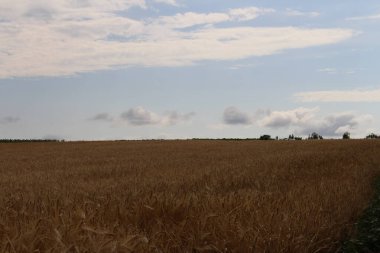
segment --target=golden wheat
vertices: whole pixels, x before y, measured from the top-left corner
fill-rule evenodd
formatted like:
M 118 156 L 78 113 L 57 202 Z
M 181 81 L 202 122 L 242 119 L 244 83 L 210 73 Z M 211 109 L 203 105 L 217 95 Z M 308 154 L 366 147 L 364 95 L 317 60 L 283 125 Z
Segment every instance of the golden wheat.
M 210 252 L 335 252 L 343 240 L 351 234 L 358 217 L 368 203 L 373 192 L 370 186 L 380 169 L 380 141 L 343 141 L 262 142 L 258 141 L 155 141 L 0 144 L 0 252 Z

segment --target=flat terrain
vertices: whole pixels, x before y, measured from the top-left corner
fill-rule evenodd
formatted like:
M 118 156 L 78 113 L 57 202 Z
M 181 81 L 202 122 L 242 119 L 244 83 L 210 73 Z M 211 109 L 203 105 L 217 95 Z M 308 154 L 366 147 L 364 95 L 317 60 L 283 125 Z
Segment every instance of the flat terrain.
M 0 144 L 0 252 L 226 252 L 336 252 L 343 240 L 353 233 L 353 224 L 368 205 L 373 193 L 372 183 L 380 171 L 380 141 L 367 140 L 323 141 L 147 141 L 111 142 L 41 143 Z

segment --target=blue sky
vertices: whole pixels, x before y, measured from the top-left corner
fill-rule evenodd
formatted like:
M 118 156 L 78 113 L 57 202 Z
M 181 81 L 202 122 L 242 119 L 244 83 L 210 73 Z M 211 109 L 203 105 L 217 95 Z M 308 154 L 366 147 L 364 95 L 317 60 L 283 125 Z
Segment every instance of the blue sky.
M 235 1 L 125 0 L 40 0 L 34 1 L 17 0 L 0 4 L 0 138 L 63 138 L 69 140 L 143 139 L 150 138 L 242 138 L 257 137 L 263 134 L 285 137 L 292 133 L 303 137 L 315 131 L 324 136 L 338 138 L 347 130 L 354 137 L 362 137 L 371 132 L 380 133 L 380 87 L 377 62 L 380 56 L 380 2 L 368 0 L 365 5 L 352 1 Z

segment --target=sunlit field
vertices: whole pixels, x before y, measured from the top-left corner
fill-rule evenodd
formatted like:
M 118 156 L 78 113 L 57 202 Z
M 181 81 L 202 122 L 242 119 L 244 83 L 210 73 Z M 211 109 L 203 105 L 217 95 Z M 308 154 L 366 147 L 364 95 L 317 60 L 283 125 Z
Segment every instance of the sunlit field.
M 363 211 L 368 206 L 373 193 L 372 183 L 380 171 L 380 140 L 354 140 L 324 141 L 139 141 L 117 142 L 31 143 L 0 144 L 0 252 L 227 252 L 336 252 L 344 241 L 354 233 L 354 224 Z

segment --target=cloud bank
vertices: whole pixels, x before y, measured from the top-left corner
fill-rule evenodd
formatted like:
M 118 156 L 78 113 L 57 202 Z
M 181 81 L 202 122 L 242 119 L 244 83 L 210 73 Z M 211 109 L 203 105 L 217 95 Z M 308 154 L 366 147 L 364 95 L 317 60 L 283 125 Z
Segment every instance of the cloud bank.
M 265 56 L 279 53 L 285 50 L 326 45 L 342 42 L 354 36 L 355 32 L 349 29 L 327 28 L 323 29 L 288 27 L 251 27 L 241 23 L 275 11 L 271 9 L 252 7 L 228 10 L 220 13 L 197 13 L 189 12 L 149 19 L 135 19 L 128 17 L 128 10 L 133 7 L 144 9 L 149 8 L 144 0 L 76 1 L 58 0 L 54 1 L 40 0 L 36 1 L 16 0 L 11 2 L 0 2 L 0 78 L 73 75 L 79 73 L 133 66 L 187 66 L 203 61 L 237 60 L 255 56 Z M 220 22 L 228 22 L 228 27 L 216 27 Z M 157 1 L 176 4 L 175 0 Z
M 352 112 L 345 112 L 343 113 L 339 113 L 330 115 L 321 119 L 315 119 L 307 124 L 300 126 L 299 133 L 304 134 L 309 134 L 313 132 L 316 132 L 324 136 L 339 136 L 346 132 L 356 132 L 359 127 L 364 127 L 369 124 L 373 122 L 373 116 L 368 114 L 366 115 L 359 115 Z
M 97 114 L 88 120 L 97 121 L 103 121 L 108 122 L 113 121 L 113 117 L 110 114 L 106 113 L 101 113 Z
M 150 125 L 159 124 L 161 120 L 161 118 L 156 114 L 143 108 L 144 107 L 135 107 L 137 108 L 132 108 L 125 112 L 121 114 L 121 118 L 129 123 L 129 124 L 137 126 L 144 125 Z
M 246 113 L 241 111 L 235 107 L 227 107 L 223 114 L 223 121 L 226 126 L 231 125 L 255 125 L 262 128 L 279 129 L 287 129 L 290 133 L 294 133 L 300 135 L 308 135 L 314 132 L 327 137 L 334 137 L 342 135 L 344 132 L 348 131 L 354 134 L 366 131 L 368 126 L 372 123 L 374 119 L 372 115 L 366 114 L 360 114 L 353 112 L 348 112 L 334 113 L 322 116 L 318 107 L 310 108 L 306 108 L 302 107 L 291 110 L 280 110 L 276 111 L 268 110 L 258 110 L 252 118 Z
M 156 113 L 145 108 L 140 106 L 131 108 L 126 111 L 122 112 L 119 117 L 114 117 L 108 113 L 99 113 L 88 119 L 91 121 L 121 123 L 126 122 L 128 125 L 135 126 L 158 125 L 161 126 L 171 126 L 189 121 L 195 116 L 195 112 L 186 113 L 182 113 L 175 111 L 167 111 L 161 114 Z
M 288 8 L 287 8 L 285 13 L 287 16 L 294 17 L 306 17 L 315 18 L 320 16 L 321 14 L 318 12 L 303 12 L 301 11 Z
M 175 111 L 170 111 L 160 115 L 144 108 L 139 106 L 140 107 L 135 107 L 130 109 L 126 111 L 121 114 L 121 119 L 129 124 L 133 126 L 154 125 L 162 125 L 166 126 L 175 125 L 179 123 L 185 122 L 190 120 L 195 114 L 194 112 L 183 114 L 179 113 Z
M 250 116 L 248 114 L 241 111 L 235 107 L 230 107 L 226 108 L 223 114 L 223 120 L 225 124 L 230 125 L 248 125 L 252 123 Z
M 260 120 L 259 124 L 264 127 L 275 128 L 288 127 L 294 125 L 305 125 L 314 119 L 315 115 L 314 116 L 315 112 L 319 110 L 318 108 L 297 108 L 297 109 L 286 111 L 269 111 L 265 117 Z
M 361 127 L 365 127 L 372 123 L 373 119 L 373 116 L 368 114 L 364 115 L 353 112 L 346 112 L 331 114 L 322 117 L 317 114 L 319 112 L 319 108 L 297 108 L 293 110 L 283 111 L 273 111 L 268 113 L 264 118 L 259 121 L 259 125 L 263 127 L 276 128 L 274 129 L 283 128 L 294 129 L 295 133 L 298 134 L 307 135 L 316 132 L 321 135 L 331 137 L 342 135 L 345 131 L 353 132 L 357 131 Z
M 174 6 L 179 6 L 179 3 L 175 0 L 153 0 L 155 1 L 153 2 L 166 4 Z

